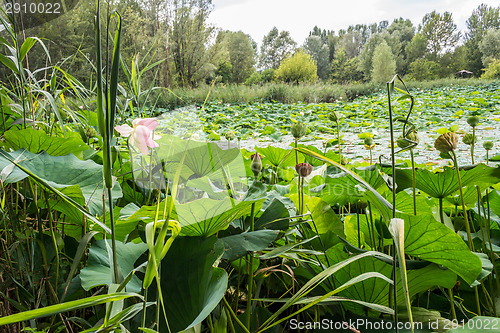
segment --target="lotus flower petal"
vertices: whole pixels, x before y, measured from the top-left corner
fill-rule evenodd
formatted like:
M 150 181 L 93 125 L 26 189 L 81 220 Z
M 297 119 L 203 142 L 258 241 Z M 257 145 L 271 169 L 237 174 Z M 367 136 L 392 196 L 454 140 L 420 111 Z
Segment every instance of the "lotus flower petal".
M 158 122 L 153 118 L 147 118 L 141 119 L 137 118 L 139 119 L 134 119 L 133 122 L 134 127 L 139 126 L 144 126 L 148 128 L 149 130 L 154 131 L 157 126 L 158 126 Z
M 121 136 L 126 137 L 130 136 L 130 135 L 134 130 L 135 129 L 126 124 L 123 125 L 117 126 L 115 126 L 115 130 L 120 133 Z

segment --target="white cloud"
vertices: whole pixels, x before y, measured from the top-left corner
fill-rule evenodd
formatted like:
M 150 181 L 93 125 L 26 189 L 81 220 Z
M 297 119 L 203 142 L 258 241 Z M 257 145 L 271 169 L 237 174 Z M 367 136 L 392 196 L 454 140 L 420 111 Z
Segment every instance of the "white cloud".
M 498 6 L 498 0 L 415 0 L 411 1 L 403 0 L 351 0 L 347 1 L 325 0 L 213 0 L 214 8 L 209 21 L 220 28 L 236 31 L 240 30 L 251 35 L 254 40 L 260 44 L 264 36 L 275 26 L 280 30 L 290 31 L 292 37 L 299 45 L 303 44 L 304 40 L 315 25 L 323 29 L 334 30 L 344 29 L 351 25 L 377 23 L 384 20 L 391 22 L 396 18 L 402 17 L 411 20 L 416 27 L 420 24 L 425 14 L 435 10 L 440 13 L 447 11 L 453 13 L 454 20 L 460 30 L 466 30 L 466 21 L 472 13 L 482 2 L 492 6 Z

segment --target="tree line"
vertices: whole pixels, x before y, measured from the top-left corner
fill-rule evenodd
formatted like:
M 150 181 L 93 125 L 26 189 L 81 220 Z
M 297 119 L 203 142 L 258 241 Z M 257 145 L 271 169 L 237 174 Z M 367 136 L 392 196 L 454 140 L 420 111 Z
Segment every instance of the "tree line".
M 209 24 L 208 19 L 213 7 L 211 0 L 116 0 L 107 4 L 107 16 L 114 10 L 120 12 L 123 22 L 121 55 L 123 63 L 131 68 L 135 65 L 139 70 L 153 66 L 147 73 L 143 73 L 143 79 L 164 87 L 194 87 L 215 82 L 242 84 L 259 84 L 271 81 L 291 82 L 314 81 L 318 80 L 342 84 L 357 82 L 383 82 L 396 72 L 412 80 L 428 80 L 451 76 L 459 70 L 466 69 L 475 76 L 500 77 L 500 6 L 493 7 L 483 4 L 475 8 L 466 22 L 467 31 L 463 34 L 458 30 L 451 13 L 429 12 L 417 26 L 408 19 L 401 18 L 370 24 L 356 24 L 336 32 L 315 26 L 301 45 L 293 40 L 288 31 L 281 31 L 274 26 L 264 37 L 260 46 L 247 34 L 241 31 L 227 31 Z M 57 19 L 25 32 L 26 36 L 33 35 L 43 38 L 51 57 L 49 61 L 40 45 L 30 56 L 28 65 L 33 68 L 41 68 L 50 64 L 60 66 L 84 83 L 92 83 L 93 62 L 95 1 L 82 0 L 76 8 Z M 109 19 L 110 32 L 115 22 Z

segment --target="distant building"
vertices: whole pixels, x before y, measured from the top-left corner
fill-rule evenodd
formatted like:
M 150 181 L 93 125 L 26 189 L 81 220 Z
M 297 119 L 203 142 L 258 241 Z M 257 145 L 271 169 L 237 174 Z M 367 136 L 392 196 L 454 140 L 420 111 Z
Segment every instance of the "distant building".
M 472 77 L 473 73 L 473 72 L 465 70 L 461 70 L 455 73 L 455 77 L 460 78 L 468 78 Z

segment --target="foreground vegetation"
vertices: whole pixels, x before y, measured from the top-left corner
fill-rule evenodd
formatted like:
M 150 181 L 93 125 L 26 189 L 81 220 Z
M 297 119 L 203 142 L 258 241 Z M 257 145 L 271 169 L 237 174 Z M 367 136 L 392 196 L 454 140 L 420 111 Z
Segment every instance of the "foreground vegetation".
M 197 106 L 155 117 L 160 99 L 152 93 L 161 90 L 143 84 L 143 72 L 120 61 L 121 19 L 116 13 L 110 18 L 117 23 L 109 59 L 104 56 L 100 35 L 109 35 L 96 20 L 96 80 L 90 89 L 60 67 L 48 67 L 42 79 L 26 68 L 26 56 L 39 39 L 20 41 L 7 20 L 1 22 L 8 35 L 9 56 L 0 58 L 9 70 L 9 84 L 1 86 L 0 197 L 0 330 L 7 332 L 139 332 L 179 332 L 184 330 L 210 332 L 253 332 L 294 330 L 293 324 L 326 321 L 343 331 L 385 324 L 383 331 L 438 331 L 461 332 L 464 326 L 476 332 L 498 328 L 500 185 L 496 136 L 483 136 L 486 127 L 498 132 L 498 82 L 455 81 L 446 88 L 410 91 L 398 75 L 384 87 L 383 93 L 357 99 L 352 103 L 339 101 L 352 98 L 344 91 L 333 103 L 286 105 L 272 102 L 230 105 L 204 100 Z M 259 137 L 279 141 L 291 134 L 292 147 L 280 148 L 271 144 L 253 149 L 230 148 L 233 141 Z M 369 158 L 359 163 L 350 158 L 344 134 L 357 128 Z M 415 163 L 414 156 L 421 153 L 444 162 L 438 167 Z M 300 86 L 276 86 L 284 95 L 308 89 Z M 418 131 L 431 130 L 432 144 L 420 143 Z M 309 136 L 325 142 L 321 149 L 301 142 Z M 383 156 L 372 156 L 376 146 L 389 147 Z M 363 130 L 368 128 L 386 131 L 376 136 Z M 125 85 L 119 86 L 119 69 L 126 77 Z M 334 136 L 330 141 L 320 137 L 328 133 Z M 401 150 L 410 152 L 403 160 Z M 109 63 L 109 71 L 100 70 Z

